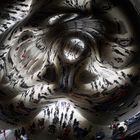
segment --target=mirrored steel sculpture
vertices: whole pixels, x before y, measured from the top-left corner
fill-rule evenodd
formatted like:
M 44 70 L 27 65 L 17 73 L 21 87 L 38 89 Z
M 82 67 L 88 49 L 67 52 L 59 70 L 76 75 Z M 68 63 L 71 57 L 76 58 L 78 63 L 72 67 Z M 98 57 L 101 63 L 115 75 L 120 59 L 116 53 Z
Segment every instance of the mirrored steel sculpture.
M 15 126 L 26 123 L 35 117 L 41 109 L 43 107 L 54 103 L 61 99 L 68 99 L 74 107 L 85 117 L 94 123 L 103 125 L 108 124 L 116 117 L 121 120 L 126 119 L 128 114 L 133 115 L 139 106 L 139 70 L 140 70 L 138 57 L 139 47 L 137 26 L 137 22 L 135 20 L 136 13 L 130 1 L 102 0 L 33 0 L 29 11 L 26 17 L 20 20 L 1 34 L 0 39 L 0 120 L 8 124 Z M 130 9 L 125 8 L 126 4 Z

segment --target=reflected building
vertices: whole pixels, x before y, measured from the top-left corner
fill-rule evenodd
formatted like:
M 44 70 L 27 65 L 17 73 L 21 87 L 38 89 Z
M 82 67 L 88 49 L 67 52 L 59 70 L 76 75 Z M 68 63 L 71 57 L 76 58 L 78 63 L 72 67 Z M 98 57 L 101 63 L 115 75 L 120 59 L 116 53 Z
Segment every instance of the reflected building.
M 90 123 L 100 129 L 105 128 L 115 122 L 119 123 L 118 127 L 123 129 L 126 136 L 133 132 L 134 129 L 137 134 L 140 127 L 134 124 L 139 124 L 140 114 L 139 116 L 140 107 L 140 103 L 139 99 L 140 95 L 139 88 L 140 83 L 139 36 L 139 4 L 137 7 L 136 3 L 128 0 L 121 1 L 111 0 L 45 0 L 15 0 L 0 3 L 3 7 L 0 16 L 0 29 L 1 33 L 0 38 L 0 115 L 1 129 L 12 129 L 26 125 L 39 117 L 45 116 L 50 117 L 52 107 L 56 109 L 52 114 L 57 113 L 52 117 L 60 116 L 65 109 L 68 116 L 73 120 L 76 113 L 68 113 L 69 108 L 81 116 L 86 123 Z M 70 105 L 67 111 L 67 105 L 63 108 L 62 104 L 68 104 Z M 119 128 L 119 133 L 123 130 Z

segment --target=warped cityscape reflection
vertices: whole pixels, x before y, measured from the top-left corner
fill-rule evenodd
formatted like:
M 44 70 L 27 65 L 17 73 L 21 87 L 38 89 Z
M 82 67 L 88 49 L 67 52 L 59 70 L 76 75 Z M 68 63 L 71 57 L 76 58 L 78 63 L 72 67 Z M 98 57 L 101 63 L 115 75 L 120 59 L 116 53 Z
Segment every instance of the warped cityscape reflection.
M 139 44 L 138 39 L 139 35 L 137 19 L 137 14 L 130 1 L 103 0 L 51 0 L 34 0 L 24 4 L 28 1 L 22 1 L 26 15 L 17 14 L 20 18 L 15 19 L 14 25 L 10 27 L 6 26 L 6 30 L 0 35 L 0 119 L 3 124 L 0 128 L 15 128 L 24 125 L 41 116 L 41 129 L 45 127 L 43 125 L 46 118 L 55 126 L 49 126 L 54 128 L 57 123 L 64 124 L 64 119 L 69 132 L 74 118 L 81 118 L 83 123 L 86 120 L 95 126 L 100 128 L 99 134 L 103 135 L 98 139 L 103 139 L 106 135 L 102 132 L 101 128 L 106 128 L 109 124 L 113 132 L 112 140 L 115 136 L 119 138 L 126 135 L 129 129 L 130 121 L 132 116 L 136 116 L 140 110 L 139 95 L 140 75 Z M 89 132 L 78 126 L 82 133 Z M 140 117 L 136 117 L 137 123 Z M 76 136 L 80 135 L 77 130 Z M 22 5 L 17 1 L 17 5 Z M 55 108 L 51 112 L 51 108 Z

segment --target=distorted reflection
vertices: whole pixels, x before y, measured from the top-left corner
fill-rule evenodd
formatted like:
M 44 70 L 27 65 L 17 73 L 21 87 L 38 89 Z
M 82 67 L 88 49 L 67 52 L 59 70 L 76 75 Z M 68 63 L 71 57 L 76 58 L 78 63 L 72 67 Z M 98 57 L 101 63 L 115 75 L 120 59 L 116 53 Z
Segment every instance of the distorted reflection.
M 129 12 L 128 8 L 125 7 L 125 4 L 130 4 L 131 11 L 135 12 L 129 1 L 127 2 L 118 2 L 111 0 L 100 0 L 96 1 L 88 0 L 63 0 L 55 1 L 33 0 L 28 15 L 13 26 L 5 31 L 1 36 L 0 41 L 0 93 L 0 107 L 1 113 L 0 120 L 1 120 L 14 127 L 32 120 L 41 110 L 45 106 L 49 106 L 56 103 L 58 100 L 63 99 L 68 100 L 69 104 L 73 106 L 79 113 L 89 121 L 97 125 L 106 126 L 110 124 L 116 116 L 121 121 L 127 120 L 139 111 L 139 93 L 140 75 L 139 58 L 137 57 L 139 50 L 137 39 L 138 34 L 132 22 L 132 16 Z

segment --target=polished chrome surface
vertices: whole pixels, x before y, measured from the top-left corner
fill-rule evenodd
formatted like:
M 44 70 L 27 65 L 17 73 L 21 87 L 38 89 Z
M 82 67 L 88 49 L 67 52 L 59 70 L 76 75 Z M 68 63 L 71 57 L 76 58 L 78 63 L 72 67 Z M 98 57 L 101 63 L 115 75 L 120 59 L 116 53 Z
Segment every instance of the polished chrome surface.
M 139 46 L 138 35 L 139 37 L 137 14 L 131 2 L 127 1 L 120 2 L 105 0 L 99 0 L 95 1 L 89 0 L 33 0 L 29 11 L 27 15 L 24 19 L 20 20 L 1 34 L 0 41 L 0 98 L 1 112 L 4 112 L 2 120 L 13 125 L 18 125 L 27 121 L 35 117 L 42 107 L 56 102 L 62 98 L 69 100 L 83 116 L 94 123 L 103 125 L 108 124 L 116 117 L 122 120 L 127 119 L 126 115 L 130 114 L 132 115 L 139 111 L 139 69 L 140 71 L 138 52 L 139 54 Z M 15 108 L 20 104 L 24 104 L 25 107 L 30 109 L 27 115 L 24 116 L 22 111 Z M 11 107 L 14 110 L 10 111 Z

